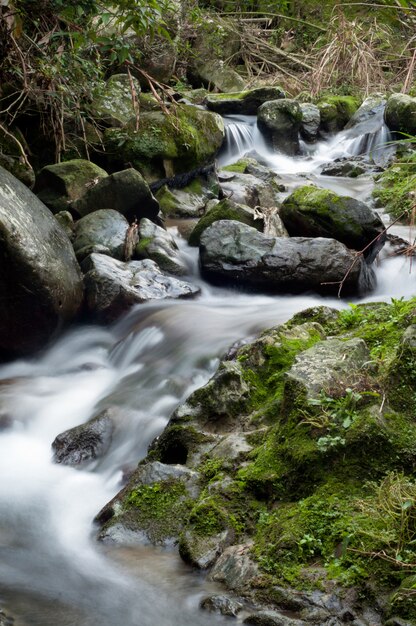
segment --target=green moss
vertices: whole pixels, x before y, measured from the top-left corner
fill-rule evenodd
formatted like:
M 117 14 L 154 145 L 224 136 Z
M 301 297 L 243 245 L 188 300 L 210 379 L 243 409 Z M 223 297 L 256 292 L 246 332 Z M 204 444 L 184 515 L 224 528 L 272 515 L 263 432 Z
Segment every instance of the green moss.
M 149 485 L 142 485 L 133 490 L 128 496 L 125 502 L 126 510 L 134 510 L 135 526 L 144 531 L 153 543 L 159 543 L 169 538 L 177 536 L 182 529 L 190 509 L 190 502 L 184 484 L 178 481 L 171 480 Z
M 396 218 L 402 216 L 402 221 L 409 221 L 411 217 L 411 212 L 414 205 L 414 192 L 416 188 L 416 154 L 412 154 L 411 156 L 403 157 L 401 161 L 396 163 L 391 166 L 377 178 L 377 183 L 373 193 L 378 205 L 384 208 L 391 215 Z
M 192 509 L 187 523 L 192 526 L 193 531 L 198 535 L 203 537 L 215 535 L 226 529 L 228 517 L 225 513 L 213 498 L 204 501 Z
M 229 165 L 222 168 L 225 171 L 233 172 L 238 173 L 245 173 L 248 165 L 249 165 L 254 161 L 251 159 L 244 159 L 244 158 L 239 160 L 235 163 Z
M 325 130 L 331 132 L 342 129 L 351 118 L 362 102 L 359 99 L 353 96 L 337 96 L 331 95 L 320 99 L 317 105 L 320 110 L 321 118 L 321 123 Z

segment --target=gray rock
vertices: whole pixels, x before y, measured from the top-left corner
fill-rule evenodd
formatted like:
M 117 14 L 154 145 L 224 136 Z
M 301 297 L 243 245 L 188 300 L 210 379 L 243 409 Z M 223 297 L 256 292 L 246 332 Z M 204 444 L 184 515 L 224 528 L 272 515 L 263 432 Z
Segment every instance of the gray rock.
M 367 172 L 369 168 L 365 166 L 363 162 L 357 158 L 353 159 L 344 158 L 338 159 L 324 166 L 321 171 L 321 175 L 332 176 L 338 176 L 355 178 Z
M 201 236 L 200 254 L 201 266 L 204 277 L 216 283 L 227 283 L 259 290 L 278 291 L 295 291 L 310 289 L 328 293 L 337 292 L 340 281 L 344 281 L 343 288 L 348 292 L 358 292 L 372 289 L 375 284 L 374 274 L 369 266 L 341 243 L 333 239 L 292 237 L 287 239 L 268 237 L 247 225 L 234 221 L 224 220 L 213 223 Z
M 110 447 L 114 428 L 113 417 L 114 410 L 108 408 L 84 424 L 72 428 L 58 435 L 52 443 L 52 447 L 54 451 L 54 461 L 61 464 L 75 466 L 79 466 L 103 457 Z
M 365 99 L 361 105 L 353 115 L 345 127 L 346 131 L 348 129 L 355 128 L 358 132 L 369 133 L 379 129 L 383 120 L 383 115 L 386 103 L 386 98 L 382 95 L 370 95 Z
M 319 342 L 296 357 L 295 362 L 286 375 L 287 380 L 294 380 L 301 384 L 306 391 L 307 396 L 311 398 L 317 397 L 322 389 L 329 391 L 335 389 L 341 390 L 351 386 L 363 378 L 363 370 L 370 359 L 370 353 L 363 339 L 355 338 L 345 341 L 334 338 Z
M 191 529 L 186 529 L 181 535 L 179 543 L 179 553 L 182 559 L 187 563 L 201 570 L 205 570 L 212 566 L 222 553 L 225 547 L 231 543 L 230 533 L 226 530 L 212 535 L 201 535 L 197 530 Z
M 259 573 L 258 565 L 250 558 L 250 546 L 246 545 L 234 545 L 225 549 L 223 553 L 218 559 L 210 573 L 209 579 L 213 581 L 225 584 L 229 589 L 240 592 L 248 588 Z
M 0 167 L 0 293 L 2 305 L 0 312 L 0 354 L 21 354 L 30 352 L 42 346 L 75 317 L 81 306 L 83 295 L 82 277 L 70 242 L 65 232 L 47 207 L 26 187 L 11 174 Z
M 242 92 L 223 94 L 209 94 L 205 100 L 207 108 L 222 115 L 231 114 L 256 115 L 260 106 L 266 102 L 285 98 L 285 92 L 279 87 L 266 86 Z
M 100 209 L 82 218 L 76 223 L 73 244 L 77 258 L 80 262 L 91 253 L 96 252 L 107 255 L 120 260 L 124 260 L 125 256 L 125 249 L 127 232 L 129 228 L 129 224 L 125 217 L 120 213 L 112 209 Z
M 179 188 L 168 187 L 166 184 L 157 191 L 156 197 L 160 205 L 161 212 L 167 217 L 177 217 L 181 218 L 192 217 L 200 217 L 204 212 L 208 204 L 211 200 L 218 199 L 220 188 L 216 173 L 213 171 L 204 176 L 197 176 L 186 186 Z
M 55 217 L 59 223 L 65 231 L 69 239 L 73 242 L 74 234 L 74 229 L 75 225 L 73 217 L 69 211 L 61 211 L 63 212 L 55 213 Z
M 257 207 L 272 207 L 276 206 L 277 198 L 276 199 L 277 188 L 268 181 L 263 180 L 251 174 L 239 173 L 232 173 L 233 175 L 228 177 L 227 181 L 221 181 L 220 184 L 222 190 L 225 195 L 231 198 L 233 202 L 240 204 L 246 205 L 252 208 Z
M 202 600 L 200 604 L 200 607 L 205 610 L 212 612 L 217 612 L 223 615 L 232 617 L 236 617 L 243 608 L 243 604 L 224 595 L 214 595 L 209 597 Z
M 83 159 L 74 159 L 72 160 L 46 166 L 39 173 L 36 179 L 35 191 L 42 202 L 54 213 L 73 209 L 74 203 L 84 195 L 89 189 L 108 176 L 107 172 L 93 163 Z
M 281 151 L 291 155 L 299 153 L 299 132 L 302 120 L 302 111 L 298 102 L 294 100 L 286 99 L 268 101 L 258 108 L 258 126 L 269 140 L 276 151 Z
M 105 255 L 94 253 L 85 259 L 83 266 L 87 308 L 90 314 L 99 320 L 108 321 L 114 320 L 121 314 L 127 311 L 132 305 L 147 302 L 151 300 L 171 299 L 191 297 L 199 293 L 199 288 L 191 284 L 163 274 L 154 261 L 149 259 L 124 263 L 111 258 Z
M 0 626 L 13 626 L 13 625 L 15 622 L 14 618 L 13 618 L 5 613 L 3 610 L 0 610 Z
M 145 218 L 156 220 L 159 212 L 159 205 L 150 190 L 149 186 L 137 170 L 130 168 L 110 175 L 100 181 L 92 187 L 78 200 L 73 203 L 74 209 L 82 216 L 101 209 L 113 209 L 123 214 L 129 220 Z
M 140 222 L 138 233 L 139 233 L 139 240 L 135 248 L 135 256 L 140 259 L 148 258 L 156 262 L 160 269 L 174 275 L 184 275 L 188 273 L 188 268 L 180 255 L 178 247 L 172 235 L 146 218 L 143 218 Z
M 316 141 L 319 132 L 320 120 L 320 112 L 319 108 L 315 105 L 311 103 L 301 103 L 300 105 L 302 116 L 300 130 L 302 137 L 308 141 Z

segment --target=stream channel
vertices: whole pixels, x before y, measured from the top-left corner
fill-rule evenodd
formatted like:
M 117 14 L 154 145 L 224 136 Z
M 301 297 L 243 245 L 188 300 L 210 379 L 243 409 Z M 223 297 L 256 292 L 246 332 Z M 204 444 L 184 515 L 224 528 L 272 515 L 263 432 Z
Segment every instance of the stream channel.
M 93 516 L 120 490 L 123 473 L 144 457 L 151 441 L 162 431 L 175 407 L 212 376 L 221 354 L 235 341 L 249 338 L 263 329 L 284 322 L 299 310 L 322 303 L 339 308 L 349 305 L 345 300 L 323 298 L 315 294 L 270 296 L 238 293 L 229 289 L 208 286 L 198 275 L 197 251 L 178 238 L 180 248 L 189 265 L 189 279 L 201 285 L 202 294 L 194 301 L 176 301 L 137 306 L 115 325 L 107 328 L 93 326 L 73 328 L 54 345 L 35 359 L 17 361 L 0 367 L 1 425 L 8 424 L 0 433 L 0 604 L 15 616 L 15 626 L 198 626 L 232 623 L 229 619 L 200 611 L 199 600 L 216 588 L 183 564 L 175 552 L 133 543 L 119 546 L 96 542 Z M 304 156 L 292 157 L 269 153 L 250 118 L 226 119 L 228 144 L 219 161 L 222 165 L 236 160 L 244 152 L 254 148 L 279 175 L 289 191 L 308 182 L 369 202 L 374 180 L 366 175 L 353 179 L 319 175 L 322 165 L 339 157 L 363 153 L 386 157 L 388 134 L 382 123 L 372 137 L 348 131 L 304 149 Z M 52 463 L 51 443 L 59 433 L 88 420 L 100 410 L 111 405 L 123 406 L 123 418 L 117 425 L 112 445 L 105 458 L 80 470 Z M 391 297 L 409 297 L 415 293 L 415 278 L 405 257 L 386 257 L 377 264 L 378 287 L 365 300 L 389 301 Z M 408 239 L 407 230 L 400 226 L 392 232 Z

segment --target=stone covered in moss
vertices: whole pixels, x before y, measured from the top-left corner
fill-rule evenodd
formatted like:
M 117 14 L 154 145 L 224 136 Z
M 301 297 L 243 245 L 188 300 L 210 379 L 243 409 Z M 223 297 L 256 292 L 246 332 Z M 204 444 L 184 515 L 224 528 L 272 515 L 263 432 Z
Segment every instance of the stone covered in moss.
M 210 578 L 257 603 L 273 608 L 273 619 L 288 611 L 305 623 L 333 624 L 340 616 L 362 623 L 412 624 L 416 609 L 413 578 L 407 575 L 416 558 L 414 513 L 416 488 L 413 471 L 416 460 L 416 429 L 413 404 L 398 404 L 401 384 L 409 385 L 404 392 L 407 398 L 414 392 L 414 365 L 404 351 L 413 353 L 415 341 L 416 299 L 382 304 L 353 305 L 341 311 L 319 306 L 299 314 L 286 324 L 267 330 L 251 343 L 233 350 L 206 386 L 193 393 L 173 415 L 164 433 L 154 442 L 140 472 L 168 463 L 180 463 L 185 472 L 194 472 L 198 487 L 183 508 L 166 507 L 167 496 L 159 486 L 160 504 L 152 491 L 152 509 L 140 500 L 145 512 L 130 507 L 137 497 L 137 481 L 130 482 L 112 506 L 118 513 L 100 520 L 108 537 L 117 532 L 117 520 L 127 519 L 126 526 L 147 533 L 150 523 L 167 525 L 169 536 L 180 545 L 181 556 L 198 567 L 212 566 Z M 244 438 L 248 446 L 239 454 L 221 455 L 221 447 L 230 436 Z M 393 386 L 388 384 L 392 370 L 397 372 Z M 178 518 L 171 530 L 173 512 Z M 159 541 L 159 529 L 152 541 Z
M 254 210 L 248 206 L 239 204 L 227 198 L 225 198 L 212 208 L 208 210 L 206 214 L 200 219 L 190 234 L 188 242 L 192 246 L 198 246 L 200 242 L 200 238 L 202 234 L 210 225 L 219 220 L 235 220 L 253 227 L 262 232 L 263 222 L 261 219 L 256 219 L 256 215 Z
M 178 104 L 171 110 L 169 115 L 161 111 L 146 112 L 141 115 L 139 128 L 136 132 L 135 122 L 130 128 L 118 129 L 108 129 L 105 133 L 105 143 L 108 159 L 113 163 L 131 163 L 147 180 L 152 181 L 192 170 L 206 163 L 213 158 L 223 142 L 224 134 L 224 123 L 219 115 L 188 105 Z
M 343 129 L 357 110 L 360 104 L 360 100 L 358 98 L 351 96 L 328 96 L 324 98 L 321 98 L 317 104 L 320 112 L 321 122 L 321 128 L 326 132 L 336 132 Z
M 110 175 L 90 187 L 80 198 L 73 202 L 73 208 L 79 215 L 84 216 L 101 209 L 112 209 L 121 213 L 130 220 L 146 217 L 154 220 L 158 220 L 159 206 L 147 183 L 138 171 L 133 168 L 129 168 Z
M 131 78 L 132 82 L 127 74 L 115 74 L 109 78 L 105 84 L 96 88 L 92 103 L 90 107 L 92 117 L 111 126 L 118 127 L 122 127 L 126 125 L 132 117 L 136 115 L 136 111 L 134 99 L 139 97 L 140 89 L 140 84 L 136 78 Z M 132 83 L 135 92 L 134 97 L 132 91 Z
M 282 204 L 280 211 L 281 218 L 290 236 L 319 237 L 325 237 L 334 238 L 352 249 L 361 250 L 371 244 L 364 254 L 368 262 L 372 262 L 385 242 L 384 226 L 380 218 L 362 202 L 347 196 L 340 196 L 330 190 L 322 189 L 312 185 L 297 188 Z
M 74 203 L 82 197 L 89 189 L 108 176 L 106 171 L 89 161 L 82 159 L 73 159 L 68 161 L 46 166 L 39 173 L 36 180 L 35 192 L 42 201 L 52 212 L 56 213 L 74 208 Z M 99 208 L 110 208 L 108 206 Z
M 267 138 L 269 138 L 275 150 L 285 152 L 289 154 L 296 154 L 299 150 L 299 140 L 298 136 L 302 120 L 302 111 L 300 105 L 297 101 L 289 99 L 282 99 L 267 102 L 261 105 L 258 110 L 258 125 Z
M 217 177 L 215 173 L 209 173 L 205 176 L 196 176 L 190 183 L 178 189 L 164 184 L 156 193 L 156 197 L 160 205 L 161 212 L 167 217 L 198 217 L 202 215 L 209 201 L 218 198 L 220 189 Z
M 206 104 L 208 109 L 223 115 L 230 114 L 256 115 L 260 106 L 266 102 L 279 99 L 285 98 L 285 92 L 279 87 L 261 87 L 241 92 L 221 94 L 211 94 L 206 97 Z
M 410 135 L 416 135 L 416 98 L 405 94 L 393 94 L 387 101 L 385 112 L 385 120 L 387 125 L 391 130 Z

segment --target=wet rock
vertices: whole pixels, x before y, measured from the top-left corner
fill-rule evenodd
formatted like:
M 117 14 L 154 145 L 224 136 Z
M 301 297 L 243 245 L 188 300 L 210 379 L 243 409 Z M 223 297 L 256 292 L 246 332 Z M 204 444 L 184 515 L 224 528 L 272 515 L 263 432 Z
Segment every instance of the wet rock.
M 267 139 L 269 139 L 274 149 L 285 153 L 291 155 L 299 153 L 299 132 L 302 120 L 302 111 L 298 102 L 290 99 L 282 99 L 267 102 L 260 106 L 258 110 L 258 125 Z
M 110 447 L 114 428 L 113 418 L 114 416 L 114 409 L 107 409 L 92 419 L 85 423 L 70 429 L 58 435 L 52 444 L 52 448 L 54 452 L 54 462 L 66 465 L 76 466 L 80 466 L 103 457 Z
M 148 259 L 141 261 L 121 262 L 102 254 L 95 253 L 86 258 L 82 266 L 85 273 L 84 279 L 86 294 L 86 303 L 88 311 L 94 318 L 104 321 L 111 321 L 115 319 L 133 305 L 154 300 L 192 297 L 199 292 L 199 288 L 191 284 L 163 274 L 154 261 Z
M 95 252 L 107 255 L 120 260 L 124 260 L 125 256 L 125 252 L 126 238 L 129 224 L 125 217 L 120 213 L 112 209 L 101 209 L 89 214 L 77 221 L 75 228 L 73 245 L 77 258 L 80 262 L 89 255 Z
M 0 626 L 13 626 L 13 625 L 15 622 L 14 618 L 13 618 L 5 613 L 3 610 L 0 610 Z
M 364 203 L 347 196 L 340 196 L 329 190 L 322 189 L 311 185 L 298 188 L 283 202 L 279 212 L 282 220 L 291 237 L 320 237 L 333 238 L 343 243 L 348 247 L 357 250 L 361 250 L 369 246 L 364 255 L 369 264 L 373 261 L 385 242 L 384 226 L 379 216 Z
M 285 98 L 285 92 L 279 87 L 268 86 L 235 93 L 219 94 L 209 94 L 205 101 L 208 109 L 223 115 L 231 114 L 256 115 L 260 106 L 266 102 Z
M 132 88 L 129 76 L 126 74 L 115 74 L 109 78 L 105 84 L 96 87 L 91 106 L 91 115 L 98 121 L 114 127 L 124 127 L 136 114 L 135 107 L 132 95 Z M 140 92 L 140 85 L 137 79 L 133 77 L 132 80 L 137 96 Z
M 148 258 L 156 262 L 160 269 L 174 275 L 184 275 L 188 273 L 188 269 L 185 263 L 181 258 L 178 247 L 172 235 L 146 218 L 141 220 L 138 231 L 139 235 L 139 240 L 135 248 L 135 256 L 138 258 Z
M 311 142 L 315 141 L 318 137 L 320 122 L 320 112 L 319 108 L 315 105 L 310 103 L 301 103 L 300 105 L 302 116 L 301 124 L 300 129 L 301 134 L 304 139 Z
M 79 311 L 83 296 L 82 277 L 70 242 L 65 232 L 47 207 L 28 188 L 0 166 L 0 295 L 2 303 L 0 314 L 0 354 L 22 354 L 30 352 L 42 346 L 62 329 L 64 325 L 72 320 Z
M 216 562 L 209 576 L 210 580 L 225 584 L 229 589 L 240 592 L 248 589 L 259 573 L 258 565 L 250 558 L 250 546 L 246 545 L 234 545 L 225 549 L 223 553 Z
M 355 338 L 345 341 L 338 339 L 327 339 L 314 345 L 299 356 L 286 375 L 287 381 L 294 381 L 305 389 L 307 397 L 312 398 L 317 397 L 322 389 L 344 389 L 352 386 L 363 378 L 363 371 L 370 360 L 370 354 L 368 348 L 362 339 Z
M 347 291 L 357 292 L 374 288 L 375 278 L 370 267 L 342 244 L 334 239 L 291 237 L 286 239 L 265 236 L 249 226 L 235 221 L 224 220 L 213 223 L 202 235 L 200 249 L 201 270 L 207 279 L 219 284 L 226 283 L 258 290 L 277 291 L 296 291 L 310 289 L 330 293 L 338 290 L 340 281 L 345 280 L 343 286 Z
M 74 210 L 74 203 L 78 200 L 91 188 L 108 176 L 107 172 L 93 163 L 83 159 L 75 159 L 47 166 L 40 171 L 36 179 L 35 191 L 40 200 L 54 213 L 70 210 Z
M 301 620 L 290 618 L 282 614 L 275 611 L 269 610 L 264 610 L 250 615 L 244 619 L 243 624 L 251 624 L 255 626 L 307 626 L 305 622 Z
M 232 617 L 236 617 L 243 608 L 243 604 L 224 595 L 214 595 L 209 597 L 202 600 L 200 604 L 201 608 L 210 612 L 216 612 L 226 616 Z
M 386 103 L 386 98 L 382 95 L 371 95 L 365 99 L 358 109 L 354 113 L 344 128 L 347 129 L 355 128 L 360 132 L 373 132 L 379 129 L 383 119 L 383 115 Z
M 152 194 L 148 185 L 139 172 L 131 168 L 107 176 L 88 189 L 81 198 L 72 204 L 79 215 L 84 216 L 98 210 L 105 209 L 112 209 L 119 212 L 130 220 L 146 217 L 150 219 L 157 220 L 159 209 L 159 204 Z
M 122 129 L 111 128 L 105 131 L 104 140 L 108 158 L 114 168 L 129 163 L 151 182 L 193 170 L 208 163 L 214 158 L 224 139 L 224 123 L 219 115 L 193 106 L 177 104 L 171 114 L 167 115 L 160 111 L 143 112 L 140 117 L 139 131 L 133 123 Z M 99 207 L 103 208 L 116 208 L 114 207 Z
M 338 159 L 324 166 L 321 171 L 321 175 L 332 176 L 338 176 L 354 178 L 366 173 L 369 169 L 358 159 L 352 159 L 345 158 L 341 159 Z M 376 170 L 380 172 L 380 169 Z
M 385 110 L 385 121 L 390 130 L 411 135 L 416 135 L 416 98 L 405 94 L 393 94 L 388 99 Z

